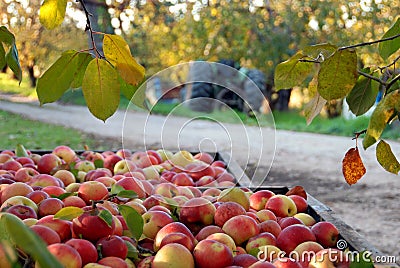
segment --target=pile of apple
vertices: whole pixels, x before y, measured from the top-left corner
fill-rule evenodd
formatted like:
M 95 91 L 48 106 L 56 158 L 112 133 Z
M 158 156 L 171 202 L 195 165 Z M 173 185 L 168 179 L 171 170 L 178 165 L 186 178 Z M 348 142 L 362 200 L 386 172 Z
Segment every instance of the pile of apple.
M 236 187 L 235 177 L 227 171 L 224 161 L 215 161 L 209 153 L 192 154 L 186 151 L 173 153 L 166 150 L 149 150 L 132 153 L 124 148 L 115 152 L 107 151 L 102 153 L 87 150 L 79 155 L 67 146 L 58 146 L 50 153 L 40 155 L 24 150 L 16 152 L 8 150 L 0 152 L 0 193 L 1 213 L 11 213 L 19 218 L 47 244 L 47 249 L 64 267 L 110 267 L 114 268 L 135 267 L 214 267 L 349 267 L 349 262 L 345 260 L 334 264 L 329 256 L 340 256 L 343 252 L 335 248 L 339 234 L 337 228 L 329 222 L 317 222 L 307 212 L 307 194 L 301 186 L 296 186 L 285 195 L 276 194 L 268 190 L 253 191 L 244 187 Z M 7 254 L 7 248 L 0 242 L 0 268 L 12 267 L 12 262 L 21 261 L 21 255 Z M 140 220 L 124 215 L 122 208 L 132 208 Z M 316 254 L 301 254 L 309 251 Z

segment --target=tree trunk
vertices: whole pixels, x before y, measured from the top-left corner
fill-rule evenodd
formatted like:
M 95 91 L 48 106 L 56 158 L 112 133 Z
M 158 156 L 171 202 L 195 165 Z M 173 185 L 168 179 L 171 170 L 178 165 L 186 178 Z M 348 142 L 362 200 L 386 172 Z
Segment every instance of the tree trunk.
M 28 66 L 28 72 L 30 81 L 30 85 L 33 89 L 34 88 L 36 87 L 36 83 L 37 79 L 34 75 L 34 66 L 32 65 L 33 66 Z

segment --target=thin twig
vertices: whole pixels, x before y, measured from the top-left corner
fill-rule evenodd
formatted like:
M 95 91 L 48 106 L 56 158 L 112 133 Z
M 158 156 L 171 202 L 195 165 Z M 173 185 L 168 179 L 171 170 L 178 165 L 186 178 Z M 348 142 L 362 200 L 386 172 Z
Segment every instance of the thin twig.
M 96 33 L 98 33 L 93 31 L 90 20 L 90 16 L 94 16 L 91 14 L 90 14 L 85 5 L 84 0 L 78 0 L 80 4 L 81 4 L 85 14 L 87 22 L 86 26 L 86 30 L 90 31 L 89 32 L 92 45 L 92 48 L 89 49 L 95 51 L 95 56 L 100 58 L 104 58 L 99 51 L 96 46 L 94 38 L 94 34 Z
M 400 74 L 396 75 L 392 80 L 391 79 L 389 83 L 386 83 L 386 88 L 388 89 L 395 83 L 399 80 L 400 80 Z
M 385 82 L 382 80 L 369 74 L 363 72 L 359 70 L 357 71 L 358 73 L 359 74 L 368 78 L 372 80 L 374 80 L 383 85 L 386 86 L 386 82 Z
M 321 62 L 315 59 L 311 60 L 307 59 L 300 59 L 297 61 L 301 62 L 316 63 L 320 64 Z
M 361 43 L 353 45 L 340 47 L 338 50 L 342 50 L 354 48 L 364 46 L 370 45 L 382 42 L 393 40 L 399 37 L 400 37 L 400 34 L 398 34 L 390 37 L 377 40 L 374 41 Z
M 354 138 L 353 136 L 352 140 L 357 139 L 358 139 L 359 136 L 366 133 L 367 131 L 367 129 L 365 129 L 363 130 L 358 132 L 354 132 Z
M 391 63 L 387 65 L 382 67 L 378 67 L 378 69 L 382 72 L 386 69 L 392 66 L 393 64 L 394 66 L 397 62 L 398 61 L 400 60 L 400 55 L 396 57 Z

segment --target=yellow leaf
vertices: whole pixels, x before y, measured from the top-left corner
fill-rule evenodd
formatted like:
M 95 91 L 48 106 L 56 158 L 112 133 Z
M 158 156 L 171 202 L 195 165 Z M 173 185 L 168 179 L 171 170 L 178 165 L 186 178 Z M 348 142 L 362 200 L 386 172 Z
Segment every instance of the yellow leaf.
M 114 68 L 106 61 L 101 59 L 95 58 L 88 65 L 85 72 L 82 83 L 82 89 L 86 103 L 91 113 L 98 118 L 104 121 L 112 115 L 114 114 L 118 107 L 120 99 L 120 84 L 118 78 L 118 74 Z
M 41 23 L 48 29 L 53 29 L 58 26 L 63 22 L 65 15 L 66 10 L 67 0 L 44 0 L 44 1 L 40 9 L 40 11 L 39 18 Z
M 128 45 L 122 37 L 115 35 L 105 34 L 103 41 L 103 49 L 106 59 L 112 63 L 118 71 L 121 77 L 128 83 L 132 85 L 136 85 L 143 80 L 145 72 L 144 67 L 137 63 L 131 54 L 130 50 Z
M 348 184 L 351 185 L 357 183 L 358 180 L 366 173 L 366 169 L 359 154 L 358 148 L 356 147 L 348 150 L 345 155 L 342 162 L 342 171 L 345 179 Z
M 389 144 L 382 140 L 378 143 L 378 144 L 376 148 L 376 157 L 381 166 L 387 171 L 393 173 L 397 175 L 399 173 L 400 169 L 400 164 L 393 153 L 391 149 Z

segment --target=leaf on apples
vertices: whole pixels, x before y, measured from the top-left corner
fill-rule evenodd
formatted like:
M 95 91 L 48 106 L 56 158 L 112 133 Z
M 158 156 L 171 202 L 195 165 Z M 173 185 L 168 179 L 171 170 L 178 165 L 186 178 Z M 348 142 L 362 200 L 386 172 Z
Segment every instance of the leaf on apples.
M 117 71 L 105 60 L 96 58 L 96 59 L 91 60 L 86 69 L 82 83 L 82 91 L 89 110 L 93 115 L 99 119 L 104 121 L 114 114 L 119 105 L 120 99 L 120 85 Z
M 67 0 L 44 0 L 44 1 L 40 8 L 39 18 L 41 23 L 42 24 L 48 29 L 53 29 L 60 25 L 63 21 L 65 16 L 67 3 Z
M 398 50 L 399 50 L 400 46 L 399 37 L 395 39 L 379 43 L 379 52 L 382 57 L 382 58 L 386 59 Z M 400 18 L 398 18 L 395 24 L 391 26 L 391 28 L 383 35 L 382 39 L 389 38 L 400 34 Z
M 382 140 L 377 144 L 376 151 L 376 157 L 381 166 L 387 171 L 393 173 L 397 175 L 399 173 L 400 169 L 400 164 L 397 159 L 395 155 L 393 153 L 389 144 Z
M 328 58 L 320 64 L 320 69 L 318 75 L 318 91 L 323 98 L 327 100 L 331 100 L 345 97 L 349 93 L 356 83 L 358 77 L 357 64 L 357 55 L 355 51 L 350 49 L 344 50 L 338 50 Z
M 111 227 L 113 222 L 113 218 L 111 212 L 106 209 L 103 210 L 102 209 L 98 215 L 109 227 Z
M 288 196 L 293 195 L 297 195 L 302 197 L 307 200 L 307 194 L 303 186 L 295 186 L 289 190 L 285 195 Z
M 131 198 L 136 198 L 138 197 L 137 193 L 131 190 L 123 190 L 118 192 L 117 197 L 124 198 L 133 199 Z
M 97 159 L 93 162 L 94 164 L 96 169 L 99 168 L 103 168 L 104 166 L 104 161 L 101 159 Z
M 128 255 L 126 256 L 134 261 L 140 260 L 139 259 L 139 252 L 135 246 L 131 243 L 127 241 L 124 241 L 127 246 L 128 250 Z
M 12 214 L 6 213 L 0 213 L 0 240 L 5 240 L 11 242 L 11 244 L 15 245 L 19 248 L 25 253 L 30 255 L 33 259 L 37 261 L 41 267 L 48 267 L 61 268 L 63 267 L 51 253 L 47 250 L 47 246 L 41 238 L 21 221 L 19 218 Z
M 355 184 L 366 173 L 366 169 L 359 154 L 358 148 L 357 147 L 349 149 L 346 153 L 345 156 L 342 161 L 342 170 L 344 177 L 346 181 L 349 185 Z
M 27 157 L 29 156 L 28 153 L 25 148 L 22 144 L 17 144 L 15 151 L 15 155 L 18 157 Z
M 68 206 L 69 207 L 65 207 L 60 210 L 54 215 L 54 219 L 69 220 L 69 221 L 73 219 L 78 217 L 84 213 L 84 211 L 83 209 L 78 207 Z
M 118 195 L 118 193 L 125 190 L 121 185 L 113 184 L 111 188 L 111 189 L 110 193 L 113 195 Z
M 366 251 L 363 251 L 358 253 L 353 257 L 351 262 L 349 268 L 371 268 L 375 267 L 372 258 L 371 253 Z
M 57 198 L 61 200 L 62 200 L 70 196 L 77 196 L 77 193 L 75 192 L 67 192 L 65 193 L 64 193 L 58 196 L 52 195 L 51 196 L 55 198 Z
M 253 248 L 247 253 L 255 257 L 258 257 L 259 252 L 261 251 L 260 248 Z
M 120 213 L 123 217 L 125 220 L 129 230 L 132 234 L 136 240 L 139 240 L 142 235 L 143 231 L 144 222 L 142 216 L 133 208 L 129 206 L 125 205 L 119 205 L 118 208 Z

